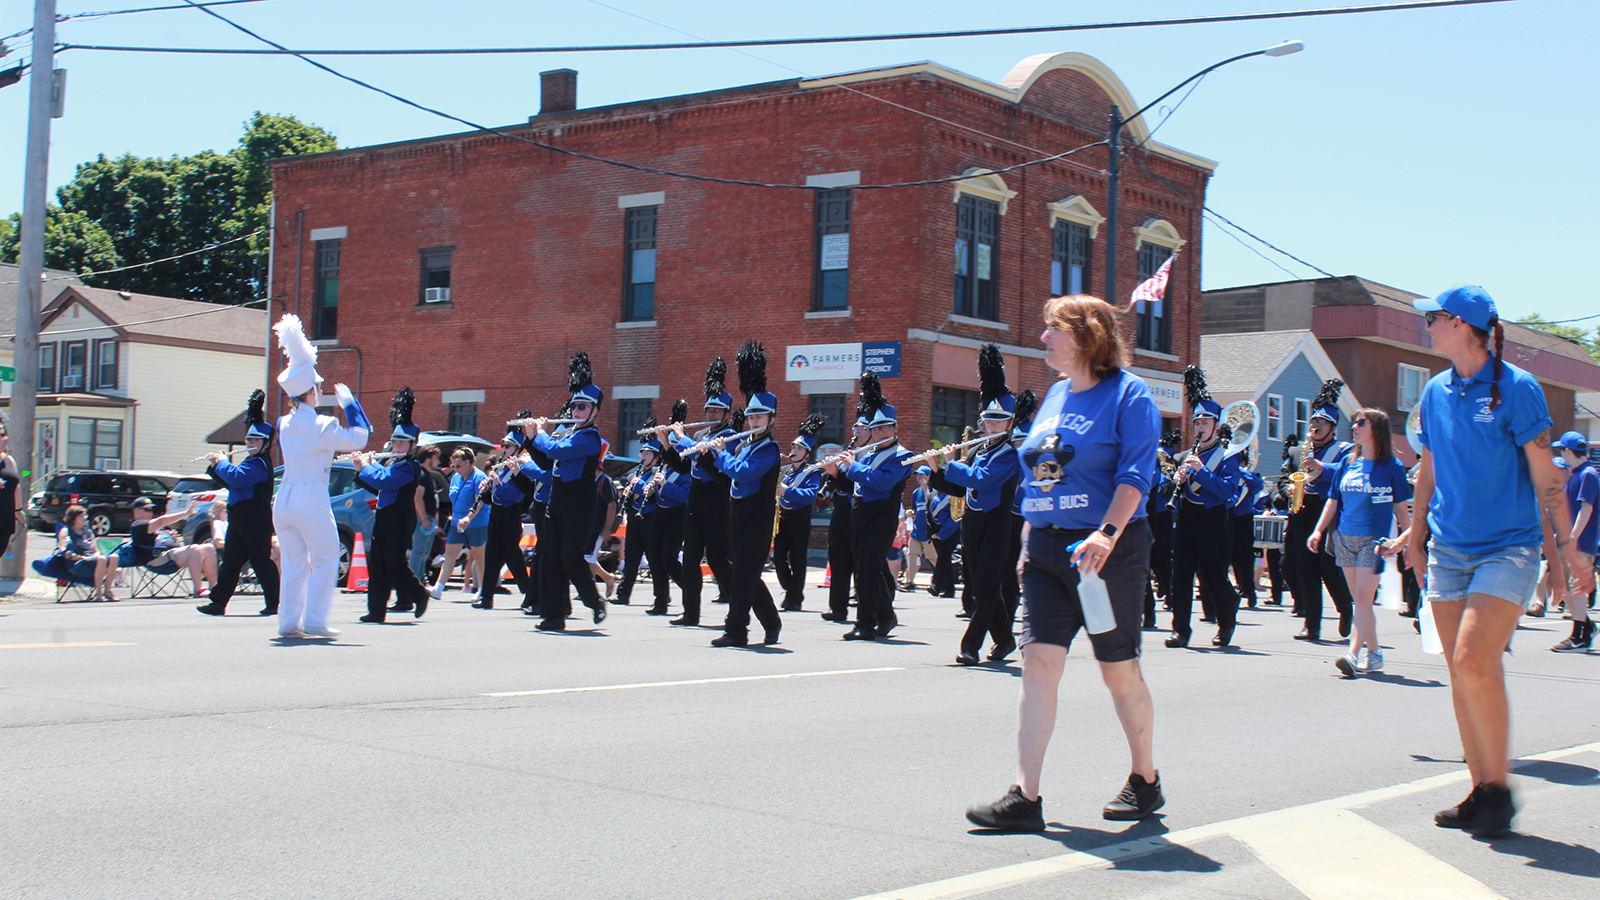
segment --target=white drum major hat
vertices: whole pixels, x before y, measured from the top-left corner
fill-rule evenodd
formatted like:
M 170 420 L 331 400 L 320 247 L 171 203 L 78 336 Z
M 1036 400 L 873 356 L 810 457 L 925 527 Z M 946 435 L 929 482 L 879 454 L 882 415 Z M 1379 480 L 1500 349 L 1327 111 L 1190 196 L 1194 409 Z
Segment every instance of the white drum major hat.
M 284 314 L 274 326 L 280 345 L 287 360 L 285 368 L 277 377 L 278 384 L 292 397 L 300 397 L 324 380 L 316 370 L 317 350 L 306 338 L 300 318 L 293 314 Z

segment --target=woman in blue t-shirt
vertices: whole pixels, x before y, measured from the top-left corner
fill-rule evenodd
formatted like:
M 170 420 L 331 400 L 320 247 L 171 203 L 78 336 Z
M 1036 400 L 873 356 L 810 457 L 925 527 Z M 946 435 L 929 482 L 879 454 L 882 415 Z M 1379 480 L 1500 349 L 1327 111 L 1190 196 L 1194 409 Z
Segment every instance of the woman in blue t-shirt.
M 1388 416 L 1381 410 L 1363 407 L 1352 420 L 1353 451 L 1335 465 L 1328 501 L 1306 545 L 1314 553 L 1319 553 L 1325 536 L 1337 518 L 1338 525 L 1330 537 L 1336 563 L 1341 567 L 1354 599 L 1353 631 L 1348 649 L 1335 663 L 1345 678 L 1352 678 L 1360 671 L 1375 673 L 1383 670 L 1383 658 L 1377 636 L 1373 610 L 1379 579 L 1378 547 L 1389 535 L 1391 518 L 1402 533 L 1410 524 L 1410 515 L 1406 503 L 1412 496 L 1405 468 L 1394 458 Z
M 1079 584 L 1090 575 L 1103 582 L 1113 622 L 1109 630 L 1088 635 L 1103 679 L 1111 693 L 1132 756 L 1131 773 L 1120 793 L 1102 811 L 1109 820 L 1144 819 L 1165 803 L 1153 759 L 1153 705 L 1138 662 L 1152 533 L 1145 519 L 1145 497 L 1155 477 L 1160 417 L 1146 383 L 1124 369 L 1127 354 L 1112 307 L 1096 297 L 1069 296 L 1050 299 L 1044 309 L 1046 363 L 1063 376 L 1049 390 L 1021 447 L 1025 555 L 1022 579 L 1022 679 L 1018 733 L 1018 782 L 997 802 L 968 809 L 967 820 L 986 829 L 1042 832 L 1044 825 L 1039 788 L 1044 755 L 1055 723 L 1057 694 L 1068 646 L 1087 622 Z

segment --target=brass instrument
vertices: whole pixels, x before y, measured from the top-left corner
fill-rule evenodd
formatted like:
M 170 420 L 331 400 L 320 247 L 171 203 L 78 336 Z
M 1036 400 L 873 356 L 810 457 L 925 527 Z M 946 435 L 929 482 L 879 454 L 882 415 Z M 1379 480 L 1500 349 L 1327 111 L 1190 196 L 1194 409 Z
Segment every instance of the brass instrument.
M 1289 475 L 1291 482 L 1291 496 L 1289 508 L 1289 513 L 1299 513 L 1304 505 L 1307 475 L 1299 466 L 1303 466 L 1306 459 L 1312 455 L 1314 448 L 1308 423 L 1306 438 L 1301 447 L 1301 458 L 1297 466 L 1297 470 Z
M 1217 429 L 1227 428 L 1230 436 L 1223 454 L 1223 459 L 1240 454 L 1253 443 L 1259 417 L 1259 409 L 1252 401 L 1240 400 L 1230 404 L 1223 409 Z M 1166 507 L 1170 510 L 1176 508 L 1181 494 L 1189 480 L 1184 468 L 1179 465 L 1174 473 L 1175 489 Z M 1198 436 L 1189 456 L 1194 455 L 1199 445 Z
M 378 452 L 370 454 L 373 461 L 378 461 L 399 458 L 409 455 L 405 453 L 389 452 Z M 358 455 L 365 455 L 360 451 L 336 455 L 333 460 L 337 462 L 344 462 L 353 461 Z
M 657 432 L 658 428 L 669 430 L 675 425 L 681 424 L 685 431 L 690 429 L 704 427 L 712 425 L 719 424 L 720 420 L 710 420 L 706 421 L 691 423 L 669 423 L 657 427 L 637 429 L 636 435 L 643 436 L 653 435 Z
M 250 452 L 249 448 L 239 448 L 221 454 L 224 459 L 229 459 L 238 454 Z M 193 458 L 190 462 L 194 462 L 205 461 L 209 459 L 210 453 Z
M 960 522 L 964 516 L 966 502 L 965 497 L 967 492 L 963 491 L 958 495 L 952 495 L 950 501 L 951 519 Z M 974 427 L 969 425 L 964 428 L 961 443 L 956 446 L 967 446 L 980 442 L 990 436 L 975 440 L 969 439 Z

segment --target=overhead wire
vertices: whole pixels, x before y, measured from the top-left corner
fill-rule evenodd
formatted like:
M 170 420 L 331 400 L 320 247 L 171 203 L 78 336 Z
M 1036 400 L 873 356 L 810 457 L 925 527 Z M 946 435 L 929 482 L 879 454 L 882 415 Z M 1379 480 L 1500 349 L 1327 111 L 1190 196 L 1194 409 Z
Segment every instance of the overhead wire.
M 159 259 L 102 270 L 73 273 L 70 277 L 83 278 L 131 270 L 150 266 L 207 252 L 266 233 L 266 229 L 259 229 L 252 233 L 212 244 L 195 250 L 188 251 Z M 66 276 L 50 276 L 47 272 L 42 281 L 66 280 Z M 0 281 L 0 285 L 19 284 L 19 280 L 12 281 Z
M 206 304 L 209 308 L 192 312 L 138 321 L 115 323 L 117 327 L 123 328 L 154 324 L 212 314 L 224 311 L 258 306 L 267 302 L 269 298 L 259 299 L 237 304 Z M 40 336 L 53 336 L 63 334 L 71 334 L 106 330 L 106 324 L 74 329 L 53 330 Z M 0 335 L 0 340 L 10 340 L 16 338 L 16 334 Z
M 80 19 L 96 19 L 121 15 L 160 11 L 189 9 L 185 3 L 170 5 L 96 12 L 89 12 L 57 15 L 54 20 L 57 24 Z M 206 0 L 205 5 L 212 6 L 230 5 L 244 3 L 266 2 L 264 0 Z M 0 38 L 0 43 L 32 33 L 34 29 L 30 26 L 18 32 Z

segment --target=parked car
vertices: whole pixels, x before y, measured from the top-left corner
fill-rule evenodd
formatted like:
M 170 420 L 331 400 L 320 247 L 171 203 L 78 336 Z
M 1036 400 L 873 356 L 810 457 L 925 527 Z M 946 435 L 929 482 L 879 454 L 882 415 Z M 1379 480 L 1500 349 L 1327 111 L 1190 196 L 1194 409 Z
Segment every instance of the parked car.
M 122 470 L 73 470 L 52 475 L 41 496 L 38 518 L 41 530 L 52 530 L 58 526 L 67 508 L 75 504 L 84 506 L 88 512 L 89 526 L 97 536 L 127 532 L 132 521 L 132 504 L 139 497 L 148 497 L 154 502 L 156 514 L 164 514 L 168 493 L 183 477 L 173 472 Z
M 339 587 L 345 586 L 351 562 L 355 537 L 358 533 L 364 535 L 364 544 L 370 544 L 378 496 L 355 482 L 356 471 L 349 461 L 335 461 L 330 468 L 329 481 L 330 501 L 340 542 Z M 281 484 L 282 466 L 274 469 L 274 497 Z
M 225 484 L 207 473 L 195 475 L 185 475 L 168 493 L 167 509 L 175 511 L 185 509 L 192 500 L 195 504 L 194 513 L 178 526 L 184 543 L 191 544 L 209 540 L 211 536 L 211 510 L 216 503 L 227 504 L 228 492 Z

